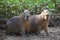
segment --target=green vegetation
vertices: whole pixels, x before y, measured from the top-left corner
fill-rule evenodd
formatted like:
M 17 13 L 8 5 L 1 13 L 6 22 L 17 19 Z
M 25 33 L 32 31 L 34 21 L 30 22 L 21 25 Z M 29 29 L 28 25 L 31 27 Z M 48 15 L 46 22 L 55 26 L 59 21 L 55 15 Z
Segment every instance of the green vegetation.
M 46 6 L 43 5 L 46 5 L 47 2 L 48 4 L 48 8 L 50 9 L 54 9 L 55 8 L 55 4 L 54 1 L 48 0 L 0 0 L 0 17 L 3 18 L 9 18 L 15 15 L 19 15 L 23 9 L 28 9 L 33 11 L 31 12 L 40 13 L 41 9 Z M 60 0 L 59 0 L 59 1 L 60 1 Z

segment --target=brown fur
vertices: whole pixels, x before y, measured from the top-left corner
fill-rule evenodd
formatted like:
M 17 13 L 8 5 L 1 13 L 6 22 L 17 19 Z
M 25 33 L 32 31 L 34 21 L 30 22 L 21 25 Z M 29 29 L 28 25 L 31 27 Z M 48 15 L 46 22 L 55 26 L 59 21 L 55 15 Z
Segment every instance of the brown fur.
M 7 25 L 6 28 L 6 33 L 8 34 L 12 32 L 17 33 L 21 33 L 23 30 L 23 33 L 26 29 L 27 32 L 29 28 L 29 16 L 28 19 L 25 20 L 24 15 L 24 13 L 23 13 L 19 16 L 15 16 L 9 19 L 9 21 L 5 24 Z M 30 14 L 29 13 L 29 15 L 30 15 Z
M 31 32 L 35 32 L 35 33 L 40 30 L 40 31 L 43 30 L 47 33 L 48 36 L 47 28 L 48 24 L 48 19 L 47 14 L 49 13 L 45 13 L 45 11 L 44 11 L 42 12 L 40 13 L 42 14 L 36 15 L 32 15 L 30 18 L 30 30 Z

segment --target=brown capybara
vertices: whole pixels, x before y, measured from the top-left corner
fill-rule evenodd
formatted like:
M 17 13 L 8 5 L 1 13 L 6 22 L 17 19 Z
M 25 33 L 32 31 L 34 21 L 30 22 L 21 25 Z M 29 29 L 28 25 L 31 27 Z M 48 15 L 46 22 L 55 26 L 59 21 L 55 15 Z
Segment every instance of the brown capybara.
M 6 24 L 6 33 L 8 34 L 12 33 L 16 33 L 24 35 L 25 33 L 25 28 L 28 33 L 29 26 L 28 28 L 29 24 L 29 18 L 30 14 L 29 10 L 24 10 L 24 12 L 19 16 L 15 16 L 9 19 L 7 23 Z
M 34 15 L 30 16 L 30 32 L 32 32 L 36 33 L 36 32 L 40 34 L 40 31 L 43 30 L 45 31 L 48 36 L 47 28 L 48 26 L 48 19 L 47 14 L 48 16 L 48 10 L 44 10 L 40 13 L 42 14 L 36 15 Z

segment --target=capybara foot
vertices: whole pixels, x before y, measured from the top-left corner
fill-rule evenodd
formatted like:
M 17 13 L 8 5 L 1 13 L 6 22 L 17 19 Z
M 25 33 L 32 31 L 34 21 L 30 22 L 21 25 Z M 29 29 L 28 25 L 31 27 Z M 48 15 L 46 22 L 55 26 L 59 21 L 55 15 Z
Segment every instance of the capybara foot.
M 16 36 L 16 34 L 14 33 L 9 33 L 11 34 L 9 35 Z
M 50 36 L 48 33 L 46 36 Z
M 27 36 L 25 35 L 21 35 L 21 37 L 25 38 Z

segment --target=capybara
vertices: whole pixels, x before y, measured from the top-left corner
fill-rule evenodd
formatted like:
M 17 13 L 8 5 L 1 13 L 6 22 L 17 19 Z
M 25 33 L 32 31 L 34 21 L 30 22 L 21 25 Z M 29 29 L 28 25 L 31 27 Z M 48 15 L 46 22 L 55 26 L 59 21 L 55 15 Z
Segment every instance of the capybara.
M 28 28 L 29 24 L 29 20 L 30 14 L 29 10 L 24 10 L 24 12 L 19 16 L 15 16 L 9 19 L 7 23 L 6 24 L 6 32 L 7 34 L 14 33 L 18 33 L 23 35 L 24 33 L 25 35 L 25 28 L 28 33 L 29 26 Z
M 45 31 L 48 36 L 47 28 L 48 24 L 48 19 L 47 14 L 48 16 L 48 10 L 44 10 L 40 13 L 42 14 L 36 15 L 34 15 L 30 16 L 30 32 L 32 32 L 36 33 L 36 32 L 40 34 L 40 31 L 43 30 Z

